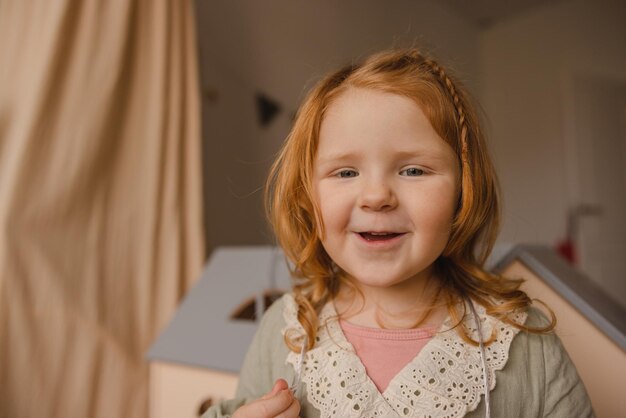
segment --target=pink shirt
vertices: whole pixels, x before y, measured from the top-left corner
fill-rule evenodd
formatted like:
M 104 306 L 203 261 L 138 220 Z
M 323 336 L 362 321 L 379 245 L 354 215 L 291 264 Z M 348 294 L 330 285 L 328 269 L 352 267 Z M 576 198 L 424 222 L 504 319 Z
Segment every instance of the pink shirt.
M 410 361 L 414 359 L 421 350 L 437 331 L 437 327 L 432 326 L 414 329 L 384 329 L 364 327 L 352 324 L 340 319 L 340 326 L 346 338 L 353 346 L 358 356 L 365 367 L 367 374 L 382 394 L 394 376 L 400 372 Z

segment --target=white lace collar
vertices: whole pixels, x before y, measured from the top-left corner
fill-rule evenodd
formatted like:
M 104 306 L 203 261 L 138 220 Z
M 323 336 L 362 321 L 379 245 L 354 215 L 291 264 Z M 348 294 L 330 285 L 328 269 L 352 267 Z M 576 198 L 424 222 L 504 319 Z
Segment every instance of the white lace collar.
M 450 318 L 445 320 L 440 330 L 423 348 L 418 355 L 393 378 L 382 395 L 367 375 L 363 365 L 344 335 L 336 318 L 336 312 L 332 303 L 328 303 L 320 314 L 320 324 L 327 324 L 320 328 L 315 347 L 306 353 L 301 380 L 306 385 L 308 401 L 320 411 L 321 418 L 340 417 L 407 417 L 458 418 L 477 408 L 484 389 L 480 353 L 479 349 L 463 341 L 457 332 Z M 498 327 L 496 340 L 486 347 L 486 359 L 491 391 L 496 385 L 495 371 L 503 368 L 507 362 L 510 343 L 519 330 L 486 314 L 484 307 L 475 304 L 484 336 L 490 336 L 494 327 Z M 297 319 L 297 309 L 293 296 L 286 294 L 283 315 L 287 324 L 282 333 L 290 329 L 305 333 Z M 299 354 L 290 351 L 286 361 L 298 371 Z M 478 336 L 471 316 L 465 325 L 476 340 Z M 512 318 L 523 325 L 527 313 L 519 313 Z

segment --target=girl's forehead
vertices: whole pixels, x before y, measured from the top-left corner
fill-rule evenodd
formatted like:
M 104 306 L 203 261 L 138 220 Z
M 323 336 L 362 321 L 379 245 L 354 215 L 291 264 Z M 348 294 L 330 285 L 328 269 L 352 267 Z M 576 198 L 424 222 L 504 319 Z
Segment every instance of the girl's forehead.
M 417 124 L 430 126 L 430 122 L 420 106 L 412 99 L 403 95 L 374 89 L 351 87 L 343 91 L 333 98 L 327 106 L 321 121 L 321 130 L 330 126 L 334 129 L 340 128 L 354 130 L 364 130 L 373 128 L 384 129 L 386 125 L 403 126 L 412 123 L 414 129 Z
M 317 151 L 332 144 L 334 148 L 340 145 L 341 140 L 353 139 L 358 140 L 364 140 L 374 135 L 378 135 L 391 138 L 418 139 L 435 135 L 442 141 L 433 146 L 447 148 L 456 155 L 455 147 L 438 134 L 444 135 L 444 130 L 434 128 L 429 116 L 415 98 L 375 88 L 366 88 L 349 86 L 342 90 L 331 99 L 324 112 L 321 122 L 317 140 Z
M 349 86 L 342 89 L 334 95 L 327 106 L 327 111 L 331 111 L 335 110 L 343 105 L 349 104 L 350 106 L 357 105 L 362 107 L 365 106 L 374 106 L 384 104 L 383 102 L 391 100 L 399 100 L 415 106 L 418 105 L 406 96 L 375 88 L 358 87 L 354 86 Z
M 384 149 L 395 149 L 424 152 L 425 150 L 436 151 L 451 150 L 448 144 L 440 137 L 419 105 L 412 99 L 401 95 L 372 89 L 350 88 L 338 95 L 329 105 L 320 126 L 318 152 L 323 154 L 341 152 L 377 144 Z

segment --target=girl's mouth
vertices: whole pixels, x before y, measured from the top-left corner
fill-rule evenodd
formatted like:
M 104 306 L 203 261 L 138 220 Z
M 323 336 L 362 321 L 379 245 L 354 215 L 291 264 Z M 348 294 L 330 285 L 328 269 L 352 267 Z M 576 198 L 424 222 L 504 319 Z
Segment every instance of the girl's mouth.
M 402 233 L 386 232 L 360 232 L 359 235 L 367 241 L 385 241 L 390 240 L 403 234 Z

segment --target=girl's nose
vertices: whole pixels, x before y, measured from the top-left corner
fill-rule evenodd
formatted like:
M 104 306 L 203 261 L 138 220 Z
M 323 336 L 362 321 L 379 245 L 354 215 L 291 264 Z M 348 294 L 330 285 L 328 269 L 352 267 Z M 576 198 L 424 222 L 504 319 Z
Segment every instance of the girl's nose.
M 397 198 L 391 187 L 386 183 L 382 181 L 377 181 L 375 182 L 370 182 L 364 186 L 361 192 L 359 200 L 359 206 L 363 209 L 375 211 L 384 211 L 392 209 L 397 206 Z

